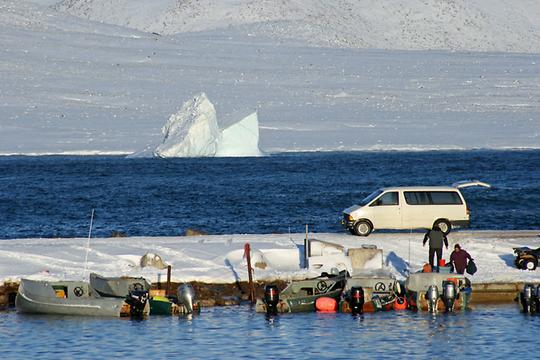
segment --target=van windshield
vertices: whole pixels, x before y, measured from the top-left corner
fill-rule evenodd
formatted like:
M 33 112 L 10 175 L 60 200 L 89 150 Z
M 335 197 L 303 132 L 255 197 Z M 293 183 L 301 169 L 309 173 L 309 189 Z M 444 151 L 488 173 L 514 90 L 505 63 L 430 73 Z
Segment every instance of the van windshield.
M 364 206 L 368 204 L 381 194 L 384 191 L 380 189 L 378 189 L 362 200 L 360 203 L 361 206 Z

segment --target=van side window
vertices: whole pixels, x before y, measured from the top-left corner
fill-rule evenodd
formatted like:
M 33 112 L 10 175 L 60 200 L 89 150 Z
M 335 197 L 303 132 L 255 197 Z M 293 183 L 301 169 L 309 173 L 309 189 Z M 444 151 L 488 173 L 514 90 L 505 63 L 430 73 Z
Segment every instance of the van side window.
M 430 202 L 430 198 L 428 192 L 418 191 L 407 191 L 403 194 L 405 195 L 406 203 L 410 205 L 428 205 L 432 202 Z
M 384 194 L 374 202 L 371 206 L 375 206 L 394 205 L 398 205 L 399 203 L 398 196 L 398 192 L 389 192 Z
M 432 203 L 436 205 L 461 205 L 462 203 L 461 197 L 456 193 L 458 192 L 448 191 L 438 191 L 436 192 L 431 192 L 431 195 Z
M 412 205 L 459 205 L 463 204 L 462 200 L 458 193 L 453 191 L 431 191 L 427 192 L 415 191 L 406 191 L 404 194 L 407 204 Z

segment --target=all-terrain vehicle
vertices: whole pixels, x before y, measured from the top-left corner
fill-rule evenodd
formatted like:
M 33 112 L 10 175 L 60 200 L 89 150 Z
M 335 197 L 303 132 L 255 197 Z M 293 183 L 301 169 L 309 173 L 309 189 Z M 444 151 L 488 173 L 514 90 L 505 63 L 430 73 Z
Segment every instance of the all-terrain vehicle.
M 537 268 L 540 256 L 540 248 L 534 249 L 527 247 L 517 247 L 513 249 L 516 256 L 514 263 L 518 269 L 529 270 L 534 270 Z

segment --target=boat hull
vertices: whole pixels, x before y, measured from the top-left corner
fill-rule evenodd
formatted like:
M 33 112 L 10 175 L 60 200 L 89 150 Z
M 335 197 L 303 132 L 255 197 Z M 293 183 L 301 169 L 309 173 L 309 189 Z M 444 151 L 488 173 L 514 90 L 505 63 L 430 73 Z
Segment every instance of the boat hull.
M 36 281 L 23 279 L 21 281 L 15 303 L 18 312 L 25 313 L 62 315 L 93 316 L 118 317 L 123 316 L 128 306 L 123 299 L 111 298 L 103 298 L 93 292 L 88 283 L 67 281 L 63 282 L 56 282 Z

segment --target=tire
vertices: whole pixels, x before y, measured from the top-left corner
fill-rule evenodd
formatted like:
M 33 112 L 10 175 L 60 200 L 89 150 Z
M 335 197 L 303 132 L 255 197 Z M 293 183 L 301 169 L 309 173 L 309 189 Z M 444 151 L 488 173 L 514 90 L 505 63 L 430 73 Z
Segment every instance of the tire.
M 434 222 L 434 226 L 438 226 L 445 235 L 447 235 L 451 230 L 451 224 L 448 220 L 444 219 L 439 219 Z
M 369 221 L 365 220 L 360 220 L 354 224 L 354 234 L 358 236 L 367 236 L 372 232 L 373 228 L 372 224 Z
M 522 265 L 524 270 L 528 270 L 532 271 L 536 269 L 538 265 L 538 260 L 536 259 L 525 259 L 524 261 L 523 259 Z

